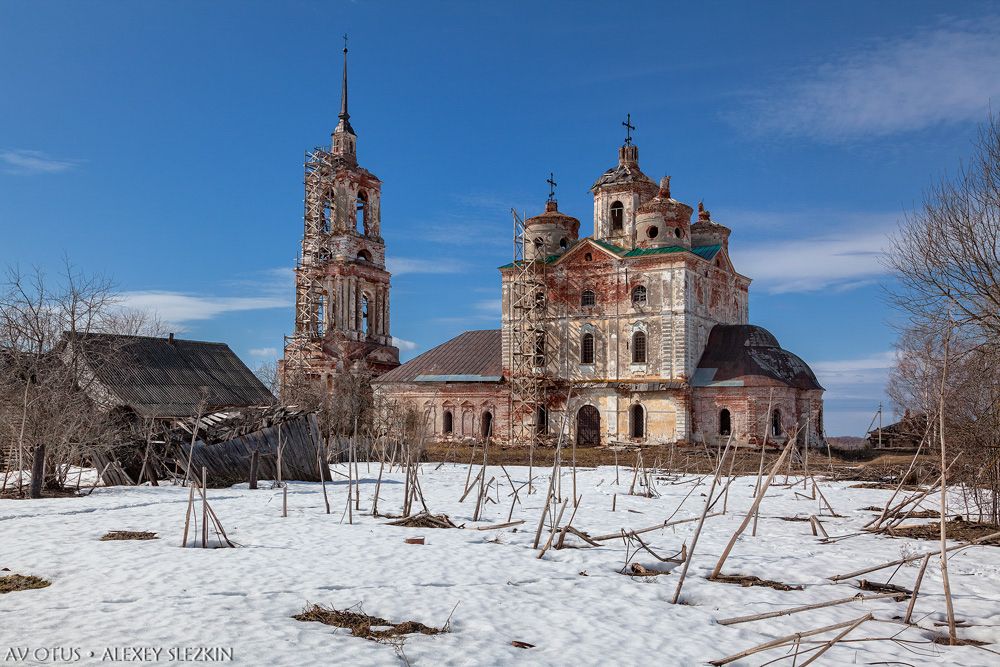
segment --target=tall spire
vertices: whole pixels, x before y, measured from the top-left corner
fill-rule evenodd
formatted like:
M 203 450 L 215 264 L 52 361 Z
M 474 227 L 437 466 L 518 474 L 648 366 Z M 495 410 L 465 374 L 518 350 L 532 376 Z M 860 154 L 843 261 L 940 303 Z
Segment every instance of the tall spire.
M 355 133 L 349 121 L 350 116 L 348 112 L 348 77 L 347 58 L 348 50 L 347 45 L 348 37 L 346 33 L 344 36 L 343 63 L 343 69 L 341 99 L 341 107 L 339 115 L 339 122 L 335 132 L 347 132 L 353 135 Z

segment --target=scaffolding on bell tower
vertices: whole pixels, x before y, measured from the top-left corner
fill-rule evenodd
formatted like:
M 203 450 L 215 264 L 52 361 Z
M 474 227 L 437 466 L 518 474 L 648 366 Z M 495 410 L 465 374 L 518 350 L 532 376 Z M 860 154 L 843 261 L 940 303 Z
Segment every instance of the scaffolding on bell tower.
M 535 447 L 540 442 L 542 435 L 538 422 L 540 411 L 545 409 L 546 392 L 551 349 L 554 341 L 550 341 L 545 324 L 548 305 L 545 279 L 546 263 L 544 257 L 533 256 L 529 259 L 525 252 L 527 246 L 525 220 L 512 208 L 513 230 L 513 276 L 509 285 L 508 299 L 510 390 L 510 445 Z

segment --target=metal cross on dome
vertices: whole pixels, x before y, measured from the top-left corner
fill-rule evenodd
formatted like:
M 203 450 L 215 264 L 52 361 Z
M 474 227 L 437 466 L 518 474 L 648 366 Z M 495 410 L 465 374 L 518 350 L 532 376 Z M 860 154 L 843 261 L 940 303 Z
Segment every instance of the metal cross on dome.
M 631 124 L 631 120 L 630 113 L 627 113 L 627 119 L 622 124 L 626 129 L 626 136 L 625 145 L 628 146 L 632 144 L 631 132 L 635 130 L 635 126 Z
M 554 174 L 550 171 L 550 175 L 546 182 L 550 185 L 550 190 L 549 194 L 548 201 L 555 201 L 554 195 L 555 193 L 555 189 L 557 184 L 554 180 Z
M 346 32 L 343 36 L 344 44 L 344 51 L 347 52 L 348 48 L 348 35 Z

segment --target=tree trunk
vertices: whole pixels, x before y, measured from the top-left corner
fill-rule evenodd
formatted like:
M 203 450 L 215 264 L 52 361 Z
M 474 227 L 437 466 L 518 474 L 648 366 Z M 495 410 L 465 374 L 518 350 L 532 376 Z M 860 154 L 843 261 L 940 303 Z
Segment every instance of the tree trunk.
M 45 449 L 44 445 L 38 444 L 33 451 L 33 458 L 29 496 L 30 498 L 35 499 L 41 498 L 44 479 L 44 475 Z

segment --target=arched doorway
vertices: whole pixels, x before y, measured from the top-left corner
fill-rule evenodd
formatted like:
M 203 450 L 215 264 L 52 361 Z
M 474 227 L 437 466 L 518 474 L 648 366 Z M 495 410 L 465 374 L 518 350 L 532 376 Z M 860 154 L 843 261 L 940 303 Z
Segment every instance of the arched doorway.
M 577 444 L 583 446 L 600 444 L 600 414 L 596 407 L 589 405 L 585 405 L 580 408 L 577 414 L 576 434 L 577 438 Z

